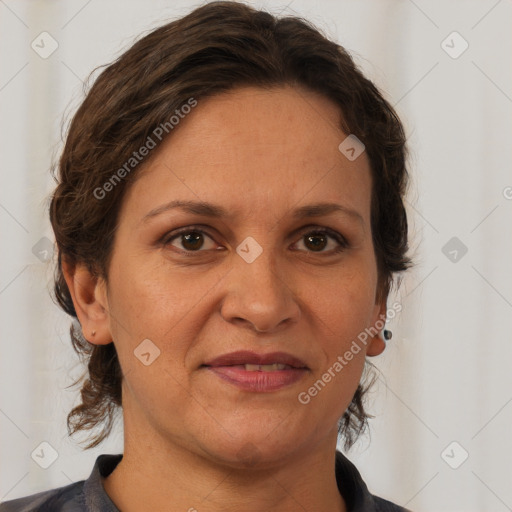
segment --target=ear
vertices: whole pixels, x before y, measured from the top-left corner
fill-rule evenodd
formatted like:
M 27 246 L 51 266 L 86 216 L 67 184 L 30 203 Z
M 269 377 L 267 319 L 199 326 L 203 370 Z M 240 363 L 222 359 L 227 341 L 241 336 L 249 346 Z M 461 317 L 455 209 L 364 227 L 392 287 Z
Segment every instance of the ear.
M 74 307 L 81 325 L 84 337 L 92 344 L 105 345 L 112 342 L 112 338 L 109 327 L 110 323 L 109 321 L 108 304 L 106 285 L 104 279 L 93 276 L 86 266 L 80 263 L 75 264 L 71 264 L 62 258 L 62 271 L 73 301 Z
M 381 337 L 380 332 L 373 336 L 368 346 L 366 355 L 371 357 L 380 355 L 384 351 L 386 347 L 386 343 Z M 384 298 L 380 305 L 376 303 L 372 326 L 381 325 L 386 320 L 387 302 L 386 298 Z

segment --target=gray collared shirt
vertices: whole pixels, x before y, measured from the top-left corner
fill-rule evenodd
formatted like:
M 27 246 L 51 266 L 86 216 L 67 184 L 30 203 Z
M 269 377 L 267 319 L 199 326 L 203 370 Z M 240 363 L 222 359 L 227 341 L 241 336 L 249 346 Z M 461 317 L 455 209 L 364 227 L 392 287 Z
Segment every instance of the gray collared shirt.
M 120 512 L 107 494 L 103 486 L 102 478 L 108 476 L 122 459 L 123 454 L 102 454 L 97 457 L 92 471 L 88 479 L 77 482 L 61 487 L 1 503 L 0 512 Z M 367 487 L 356 468 L 341 452 L 336 451 L 336 478 L 339 490 L 346 503 L 347 512 L 410 512 L 403 508 L 381 498 L 371 495 Z

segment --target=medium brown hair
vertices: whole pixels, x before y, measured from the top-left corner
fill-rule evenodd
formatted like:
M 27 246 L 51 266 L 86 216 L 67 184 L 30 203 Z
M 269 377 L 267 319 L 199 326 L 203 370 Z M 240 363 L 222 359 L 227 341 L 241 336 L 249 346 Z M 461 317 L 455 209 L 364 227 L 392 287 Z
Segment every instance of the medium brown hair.
M 62 261 L 85 264 L 94 275 L 106 279 L 121 202 L 141 165 L 133 165 L 134 171 L 116 173 L 123 178 L 113 182 L 113 176 L 148 140 L 166 122 L 170 134 L 169 117 L 192 98 L 199 102 L 207 97 L 242 86 L 272 87 L 289 85 L 320 93 L 337 104 L 342 112 L 340 127 L 346 134 L 353 134 L 364 143 L 372 171 L 371 226 L 379 277 L 378 298 L 386 298 L 396 273 L 406 269 L 410 262 L 407 256 L 407 221 L 403 201 L 407 181 L 405 137 L 401 123 L 393 109 L 376 88 L 357 68 L 346 50 L 330 40 L 308 21 L 297 17 L 277 17 L 244 4 L 230 1 L 214 1 L 198 8 L 182 18 L 164 25 L 144 36 L 101 72 L 72 119 L 56 173 L 57 186 L 51 198 L 50 217 L 58 249 L 58 262 L 55 278 L 55 295 L 60 306 L 76 320 L 77 315 L 62 272 Z M 122 373 L 114 344 L 94 345 L 85 340 L 80 329 L 72 326 L 70 331 L 73 347 L 87 365 L 81 392 L 81 403 L 72 409 L 67 418 L 68 434 L 101 426 L 102 430 L 85 447 L 94 447 L 109 435 L 115 414 L 122 405 L 121 387 Z M 363 406 L 363 396 L 368 388 L 362 379 L 348 408 L 339 422 L 339 433 L 345 438 L 345 447 L 349 448 L 366 426 L 368 417 Z M 94 191 L 104 190 L 107 182 L 113 183 L 104 198 Z

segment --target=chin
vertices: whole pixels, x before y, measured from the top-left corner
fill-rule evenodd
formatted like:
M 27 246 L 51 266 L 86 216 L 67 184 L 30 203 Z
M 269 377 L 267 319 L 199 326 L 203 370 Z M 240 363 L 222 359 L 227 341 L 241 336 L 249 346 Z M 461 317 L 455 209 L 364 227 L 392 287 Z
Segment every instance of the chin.
M 262 470 L 270 468 L 283 463 L 283 454 L 256 445 L 251 442 L 247 442 L 233 447 L 229 453 L 215 454 L 216 460 L 222 464 L 234 469 L 245 469 Z
M 233 468 L 254 469 L 264 469 L 282 464 L 284 460 L 296 450 L 299 444 L 297 439 L 290 435 L 280 437 L 262 435 L 261 431 L 258 432 L 254 431 L 248 432 L 238 432 L 236 439 L 230 436 L 225 437 L 217 442 L 211 440 L 210 446 L 207 450 L 212 458 L 221 463 Z

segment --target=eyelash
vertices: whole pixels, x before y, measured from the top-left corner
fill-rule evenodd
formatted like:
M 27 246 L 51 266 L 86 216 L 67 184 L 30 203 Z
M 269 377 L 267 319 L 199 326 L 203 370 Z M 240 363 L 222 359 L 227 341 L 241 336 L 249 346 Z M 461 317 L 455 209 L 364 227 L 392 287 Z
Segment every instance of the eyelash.
M 317 254 L 329 254 L 329 252 L 337 254 L 345 250 L 349 247 L 349 244 L 345 237 L 333 229 L 325 227 L 316 226 L 309 230 L 310 226 L 306 226 L 301 232 L 300 239 L 307 235 L 328 235 L 341 245 L 332 251 L 321 251 Z M 213 237 L 205 230 L 198 226 L 188 226 L 173 232 L 168 233 L 161 238 L 160 243 L 165 246 L 169 244 L 181 235 L 193 232 L 202 234 L 207 236 L 213 240 Z M 175 248 L 185 255 L 191 256 L 196 253 L 205 252 L 204 250 L 191 251 Z M 315 254 L 315 251 L 306 251 L 314 254 Z

